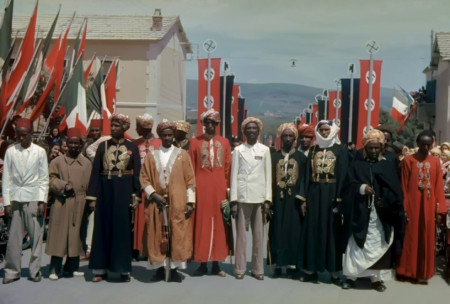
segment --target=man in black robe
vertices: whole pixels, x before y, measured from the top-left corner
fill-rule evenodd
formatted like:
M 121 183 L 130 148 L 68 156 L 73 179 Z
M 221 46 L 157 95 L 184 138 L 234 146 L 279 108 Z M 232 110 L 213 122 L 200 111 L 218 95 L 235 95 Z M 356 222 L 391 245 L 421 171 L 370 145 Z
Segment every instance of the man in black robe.
M 349 183 L 344 197 L 348 218 L 348 242 L 343 264 L 343 273 L 348 278 L 342 285 L 342 289 L 348 289 L 353 287 L 357 278 L 364 277 L 369 277 L 375 290 L 382 292 L 386 289 L 382 278 L 389 278 L 395 261 L 401 255 L 402 237 L 402 225 L 404 217 L 401 186 L 392 162 L 386 160 L 382 153 L 384 141 L 384 135 L 381 131 L 373 129 L 363 138 L 363 157 L 359 156 L 350 167 L 349 174 Z
M 101 143 L 98 148 L 95 157 L 86 199 L 91 201 L 91 205 L 95 204 L 95 215 L 93 240 L 89 266 L 93 271 L 94 277 L 92 282 L 99 282 L 106 279 L 107 271 L 120 273 L 122 282 L 130 281 L 131 262 L 132 258 L 131 241 L 131 220 L 130 205 L 134 210 L 140 200 L 140 186 L 139 177 L 141 163 L 137 146 L 124 138 L 124 132 L 130 127 L 130 121 L 128 117 L 120 114 L 113 114 L 111 118 L 111 139 Z
M 299 272 L 297 266 L 301 248 L 301 242 L 302 220 L 303 214 L 301 210 L 306 208 L 304 185 L 305 170 L 307 158 L 303 153 L 295 149 L 294 142 L 297 137 L 297 129 L 293 123 L 285 123 L 280 126 L 278 130 L 282 145 L 281 150 L 272 154 L 273 210 L 273 216 L 270 223 L 269 235 L 270 242 L 271 262 L 276 265 L 274 277 L 279 277 L 282 273 L 282 267 L 286 267 L 286 273 L 295 278 Z

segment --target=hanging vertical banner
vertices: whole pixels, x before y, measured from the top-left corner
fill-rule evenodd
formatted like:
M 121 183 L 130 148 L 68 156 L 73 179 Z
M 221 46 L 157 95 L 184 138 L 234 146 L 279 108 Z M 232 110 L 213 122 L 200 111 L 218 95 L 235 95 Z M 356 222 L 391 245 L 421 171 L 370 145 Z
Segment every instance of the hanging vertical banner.
M 372 128 L 379 124 L 380 100 L 380 87 L 382 60 L 373 60 L 372 85 L 372 96 L 371 101 L 368 100 L 369 84 L 369 70 L 370 60 L 360 60 L 360 83 L 358 115 L 358 128 L 356 142 L 355 142 L 358 149 L 363 147 L 362 142 L 365 132 L 369 131 L 367 128 L 368 108 L 371 107 L 370 124 Z
M 328 109 L 328 99 L 326 98 L 322 98 L 318 100 L 318 121 L 323 120 L 327 120 L 329 116 Z
M 210 58 L 210 70 L 208 70 L 208 59 L 198 59 L 198 103 L 197 126 L 197 135 L 203 134 L 203 126 L 200 120 L 201 114 L 210 108 L 220 112 L 220 70 L 221 58 Z M 210 81 L 210 97 L 208 100 L 208 78 Z
M 311 109 L 312 110 L 311 125 L 315 128 L 318 122 L 318 117 L 319 113 L 318 108 L 319 107 L 318 104 L 313 104 Z
M 244 119 L 245 111 L 245 98 L 238 98 L 238 137 L 241 141 L 243 138 L 243 134 L 241 128 L 242 123 L 245 118 Z
M 308 110 L 305 114 L 305 123 L 307 124 L 311 124 L 312 120 L 312 112 Z
M 221 135 L 230 140 L 231 140 L 231 105 L 233 93 L 233 88 L 235 75 L 230 75 L 225 77 L 223 76 L 220 77 L 220 111 L 219 111 L 221 115 L 220 132 Z M 226 81 L 225 96 L 224 95 L 224 78 Z M 225 127 L 225 133 L 223 128 Z
M 337 124 L 337 126 L 341 128 L 342 123 L 341 121 L 342 97 L 341 90 L 339 93 L 339 98 L 336 98 L 337 92 L 338 91 L 329 91 L 329 108 L 328 119 L 333 121 L 333 122 Z M 339 133 L 339 138 L 340 136 L 340 131 Z
M 300 121 L 299 126 L 301 126 L 306 123 L 306 115 L 302 113 L 300 115 Z
M 232 99 L 231 104 L 231 118 L 232 132 L 232 136 L 238 136 L 238 131 L 239 127 L 238 122 L 238 102 L 240 87 L 239 85 L 233 85 Z
M 351 79 L 347 78 L 345 79 L 341 79 L 341 90 L 342 102 L 341 115 L 340 138 L 342 143 L 356 142 L 357 126 L 358 117 L 359 99 L 359 79 L 353 79 L 353 96 L 352 109 L 350 109 L 351 104 L 350 103 Z M 350 124 L 352 129 L 349 133 Z

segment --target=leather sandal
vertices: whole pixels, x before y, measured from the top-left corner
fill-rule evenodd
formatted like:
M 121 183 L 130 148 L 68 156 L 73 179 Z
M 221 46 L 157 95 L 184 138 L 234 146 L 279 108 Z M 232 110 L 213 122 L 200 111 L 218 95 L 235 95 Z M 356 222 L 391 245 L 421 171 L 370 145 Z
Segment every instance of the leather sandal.
M 106 280 L 107 276 L 108 275 L 104 274 L 102 275 L 97 275 L 93 277 L 92 282 L 96 282 L 94 283 L 100 282 L 104 280 Z

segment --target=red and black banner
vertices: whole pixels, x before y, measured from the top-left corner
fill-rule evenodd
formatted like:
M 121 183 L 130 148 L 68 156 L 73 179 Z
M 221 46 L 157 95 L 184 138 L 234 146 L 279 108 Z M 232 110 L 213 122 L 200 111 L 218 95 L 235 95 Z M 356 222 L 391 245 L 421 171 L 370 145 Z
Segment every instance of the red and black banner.
M 210 69 L 208 72 L 208 59 L 198 59 L 198 103 L 197 126 L 197 135 L 203 134 L 203 126 L 200 120 L 201 114 L 211 108 L 219 112 L 220 112 L 220 85 L 220 74 L 221 58 L 210 58 Z M 210 79 L 210 98 L 208 101 L 208 79 Z
M 231 133 L 233 137 L 238 135 L 238 131 L 239 127 L 238 122 L 238 102 L 240 87 L 239 85 L 233 85 L 233 91 L 231 103 Z
M 381 74 L 382 60 L 373 60 L 372 85 L 372 99 L 369 103 L 368 97 L 369 85 L 369 70 L 370 60 L 360 60 L 360 82 L 358 116 L 358 128 L 356 140 L 356 148 L 362 148 L 362 139 L 364 136 L 365 132 L 368 132 L 367 128 L 368 112 L 369 104 L 371 108 L 370 123 L 371 128 L 379 124 L 380 100 L 380 88 Z
M 318 100 L 318 121 L 323 120 L 327 120 L 329 116 L 328 111 L 329 111 L 329 107 L 328 105 L 329 103 L 327 98 L 325 97 L 323 98 Z
M 241 128 L 242 123 L 245 118 L 245 98 L 238 98 L 238 137 L 241 141 L 243 138 L 243 134 Z
M 350 118 L 350 101 L 351 83 L 351 79 L 341 79 L 341 90 L 342 99 L 340 135 L 341 142 L 344 144 L 348 144 L 350 141 L 354 143 L 356 142 L 356 136 L 358 128 L 358 119 L 359 97 L 359 79 L 353 79 L 353 102 L 352 117 Z M 350 137 L 349 136 L 350 119 L 352 120 L 352 129 Z
M 339 98 L 337 98 L 337 91 L 329 91 L 329 105 L 328 118 L 326 118 L 333 121 L 333 122 L 337 124 L 337 126 L 341 128 L 342 123 L 341 123 L 342 95 L 340 91 L 339 94 Z M 339 136 L 340 138 L 340 133 Z
M 220 107 L 221 121 L 220 125 L 221 135 L 223 134 L 223 128 L 225 125 L 225 133 L 224 137 L 231 140 L 231 124 L 232 106 L 233 88 L 235 75 L 226 76 L 226 77 L 222 76 L 220 77 L 221 81 L 220 90 L 221 90 L 220 99 Z M 226 85 L 225 92 L 225 96 L 224 95 L 224 85 Z M 225 79 L 227 81 L 224 83 Z M 225 103 L 225 108 L 224 106 Z
M 318 113 L 319 115 L 318 106 L 319 108 L 318 104 L 313 104 L 311 108 L 312 112 L 311 125 L 315 128 L 318 122 Z

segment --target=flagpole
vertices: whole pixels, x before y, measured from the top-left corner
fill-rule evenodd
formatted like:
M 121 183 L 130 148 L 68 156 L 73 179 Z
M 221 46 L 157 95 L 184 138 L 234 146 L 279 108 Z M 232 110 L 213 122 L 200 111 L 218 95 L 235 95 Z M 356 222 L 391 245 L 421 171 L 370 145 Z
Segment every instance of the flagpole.
M 369 84 L 368 90 L 367 109 L 367 119 L 366 132 L 369 132 L 371 128 L 371 121 L 372 103 L 372 99 L 373 73 L 373 54 L 377 52 L 379 48 L 375 41 L 373 40 L 366 44 L 366 48 L 368 53 L 370 54 L 369 67 L 369 80 L 368 78 Z M 375 104 L 373 104 L 373 107 L 375 107 Z
M 226 115 L 226 92 L 227 74 L 227 67 L 228 63 L 225 61 L 224 60 L 224 65 L 223 92 L 223 102 L 222 109 L 223 117 L 222 124 L 222 137 L 225 137 Z
M 347 142 L 352 142 L 352 132 L 353 112 L 353 99 L 354 81 L 353 77 L 354 69 L 354 65 L 352 64 L 351 63 L 349 67 L 350 75 L 350 96 L 349 115 L 349 121 L 348 138 Z
M 214 52 L 217 46 L 216 42 L 212 39 L 208 39 L 203 43 L 203 47 L 205 51 L 206 51 L 208 55 L 207 60 L 208 65 L 207 69 L 208 69 L 206 74 L 207 76 L 207 110 L 209 110 L 212 108 L 211 95 L 211 82 L 212 78 L 211 71 L 211 59 L 210 55 Z M 219 73 L 220 75 L 220 70 Z

